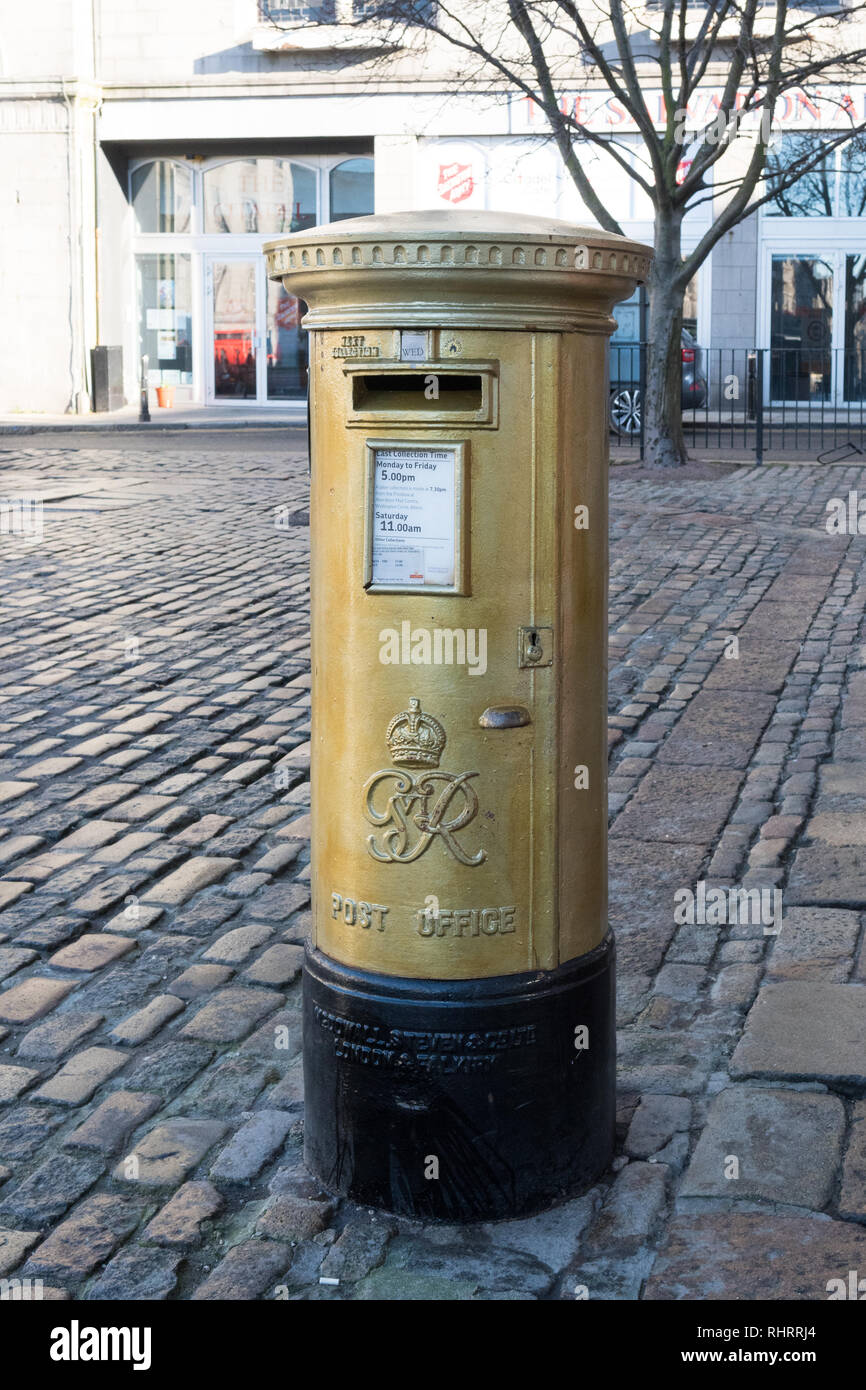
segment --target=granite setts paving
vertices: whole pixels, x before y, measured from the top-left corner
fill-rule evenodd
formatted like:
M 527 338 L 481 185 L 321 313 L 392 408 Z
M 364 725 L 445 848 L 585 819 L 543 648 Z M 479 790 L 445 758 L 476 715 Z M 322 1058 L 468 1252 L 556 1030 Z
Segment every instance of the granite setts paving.
M 309 916 L 309 697 L 308 530 L 276 521 L 305 508 L 308 471 L 300 451 L 249 449 L 242 432 L 210 452 L 180 446 L 4 449 L 4 494 L 42 497 L 42 536 L 0 535 L 0 1195 L 0 1278 L 41 1279 L 50 1298 L 368 1300 L 827 1299 L 829 1283 L 866 1266 L 866 539 L 826 534 L 825 503 L 866 487 L 866 470 L 844 466 L 690 470 L 674 477 L 611 470 L 610 707 L 611 918 L 618 937 L 619 1095 L 617 1160 L 593 1191 L 535 1219 L 465 1228 L 424 1226 L 337 1202 L 304 1171 L 299 967 Z

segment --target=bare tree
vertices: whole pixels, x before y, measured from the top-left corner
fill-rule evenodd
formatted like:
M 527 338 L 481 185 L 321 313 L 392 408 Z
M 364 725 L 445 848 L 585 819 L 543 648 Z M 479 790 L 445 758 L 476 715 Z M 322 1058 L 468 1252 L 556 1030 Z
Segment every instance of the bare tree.
M 784 210 L 784 195 L 806 177 L 806 196 L 828 199 L 827 162 L 836 148 L 866 133 L 866 125 L 841 97 L 838 102 L 841 129 L 774 147 L 773 120 L 786 97 L 810 100 L 818 86 L 862 77 L 865 4 L 836 5 L 834 0 L 764 3 L 760 0 L 648 0 L 634 5 L 615 0 L 362 0 L 349 10 L 349 23 L 376 27 L 369 44 L 389 61 L 403 46 L 418 46 L 418 35 L 435 36 L 459 52 L 462 83 L 504 94 L 517 91 L 535 103 L 585 206 L 602 227 L 615 233 L 623 230 L 607 204 L 604 156 L 632 179 L 652 203 L 655 254 L 649 287 L 648 356 L 644 409 L 647 460 L 658 466 L 678 466 L 687 460 L 681 417 L 681 339 L 683 296 L 687 285 L 723 235 L 773 199 Z M 579 101 L 562 99 L 579 84 L 619 103 L 639 137 L 639 157 L 627 143 L 600 130 Z M 711 201 L 713 217 L 694 249 L 683 252 L 683 220 L 689 211 Z M 697 123 L 693 113 L 710 83 L 715 93 L 710 118 Z M 311 22 L 333 22 L 336 11 L 332 4 L 306 7 Z M 646 93 L 654 89 L 662 93 L 661 112 L 651 112 Z

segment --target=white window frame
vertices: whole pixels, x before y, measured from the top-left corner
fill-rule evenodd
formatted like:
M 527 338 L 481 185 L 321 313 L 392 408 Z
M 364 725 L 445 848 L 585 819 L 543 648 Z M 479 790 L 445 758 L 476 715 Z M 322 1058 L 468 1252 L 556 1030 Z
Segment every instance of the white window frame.
M 204 174 L 220 166 L 252 158 L 283 158 L 312 172 L 316 180 L 316 223 L 320 225 L 330 220 L 330 175 L 333 169 L 350 159 L 367 158 L 375 162 L 374 155 L 349 151 L 324 155 L 304 153 L 247 153 L 242 149 L 199 160 L 156 152 L 129 161 L 127 190 L 131 247 L 130 268 L 132 319 L 126 349 L 135 365 L 136 380 L 139 373 L 139 316 L 135 264 L 137 256 L 145 254 L 185 254 L 191 256 L 192 384 L 175 388 L 185 403 L 209 404 L 207 385 L 212 353 L 207 334 L 206 276 L 209 259 L 214 256 L 241 256 L 261 262 L 261 271 L 257 274 L 258 328 L 264 328 L 266 316 L 266 283 L 262 244 L 273 237 L 273 233 L 204 233 Z M 188 169 L 192 173 L 190 227 L 187 233 L 142 233 L 137 231 L 132 203 L 132 181 L 134 173 L 142 167 L 158 161 L 170 162 Z M 286 401 L 267 401 L 266 393 L 253 402 L 262 408 L 285 407 Z M 222 407 L 232 402 L 218 402 Z

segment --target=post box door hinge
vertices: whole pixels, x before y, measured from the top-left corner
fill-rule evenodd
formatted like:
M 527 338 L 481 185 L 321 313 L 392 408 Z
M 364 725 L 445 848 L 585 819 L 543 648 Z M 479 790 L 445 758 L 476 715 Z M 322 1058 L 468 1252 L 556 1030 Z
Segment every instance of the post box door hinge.
M 545 667 L 553 665 L 553 626 L 526 625 L 518 628 L 518 666 L 522 668 Z

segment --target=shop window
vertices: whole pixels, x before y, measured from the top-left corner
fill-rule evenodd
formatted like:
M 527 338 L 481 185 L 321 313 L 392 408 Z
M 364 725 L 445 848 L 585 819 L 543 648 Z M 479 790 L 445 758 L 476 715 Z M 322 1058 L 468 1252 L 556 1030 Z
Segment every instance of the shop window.
M 372 213 L 374 209 L 374 164 L 371 158 L 356 158 L 344 161 L 330 171 L 330 220 L 337 221 Z
M 637 288 L 628 299 L 616 305 L 612 311 L 617 324 L 612 341 L 616 343 L 628 342 L 635 343 L 641 341 L 641 292 Z M 697 341 L 698 315 L 698 278 L 696 274 L 689 281 L 684 291 L 682 326 Z
M 805 174 L 789 187 L 777 190 L 773 201 L 767 205 L 767 214 L 791 217 L 834 216 L 836 208 L 836 168 L 835 151 L 830 151 L 818 166 Z M 767 180 L 769 189 L 776 187 L 794 163 L 814 154 L 817 140 L 826 139 L 813 133 L 788 133 L 775 138 L 767 159 Z
M 396 20 L 411 24 L 432 22 L 435 18 L 436 7 L 432 0 L 353 0 L 352 6 L 353 16 L 356 20 L 363 19 Z
M 145 254 L 136 257 L 137 295 L 139 318 L 139 353 L 148 356 L 148 380 L 151 385 L 187 385 L 192 383 L 191 299 L 191 259 L 189 255 L 161 254 Z
M 192 184 L 190 170 L 183 165 L 167 160 L 158 160 L 136 168 L 131 175 L 131 196 L 137 230 L 141 233 L 185 233 L 190 231 Z
M 259 10 L 263 20 L 276 20 L 294 22 L 334 23 L 336 17 L 336 9 L 335 0 L 320 0 L 320 3 L 307 3 L 303 0 L 259 0 Z
M 828 153 L 818 166 L 805 174 L 788 188 L 777 191 L 772 202 L 767 204 L 767 214 L 791 217 L 858 217 L 866 215 L 866 136 L 858 135 Z M 811 133 L 789 133 L 776 138 L 768 156 L 767 169 L 768 189 L 772 190 L 794 162 L 811 156 L 816 150 L 816 141 L 827 140 L 830 136 Z
M 628 299 L 614 306 L 613 313 L 617 325 L 612 337 L 612 342 L 616 344 L 623 343 L 639 343 L 641 339 L 641 324 L 640 289 L 636 288 Z
M 823 401 L 830 398 L 832 373 L 833 268 L 821 257 L 778 254 L 772 257 L 771 308 L 771 394 L 774 400 Z
M 860 134 L 841 147 L 839 216 L 859 217 L 866 215 L 866 136 Z
M 339 21 L 382 20 L 394 20 L 412 24 L 428 22 L 434 20 L 436 7 L 432 0 L 340 0 L 302 0 L 259 0 L 259 12 L 263 20 L 278 21 L 301 24 L 307 23 L 332 24 Z
M 317 221 L 315 172 L 291 161 L 271 158 L 251 158 L 225 163 L 204 171 L 204 229 L 206 233 L 257 234 L 273 235 L 301 230 L 314 226 Z
M 267 395 L 269 400 L 300 398 L 306 393 L 308 374 L 308 333 L 300 325 L 307 308 L 306 304 L 288 293 L 280 283 L 269 280 L 267 290 L 266 344 L 267 350 Z
M 697 276 L 693 276 L 688 283 L 684 292 L 682 326 L 697 340 L 698 312 L 698 285 Z
M 846 255 L 846 305 L 844 365 L 845 373 L 844 394 L 848 402 L 866 403 L 866 252 Z

